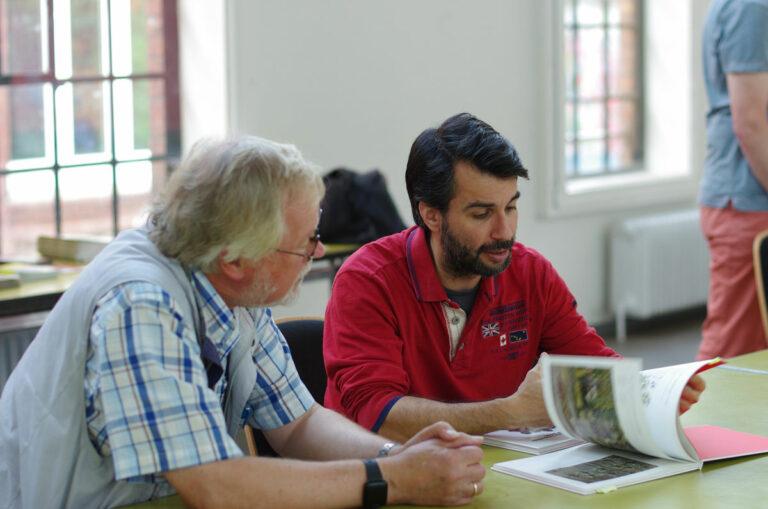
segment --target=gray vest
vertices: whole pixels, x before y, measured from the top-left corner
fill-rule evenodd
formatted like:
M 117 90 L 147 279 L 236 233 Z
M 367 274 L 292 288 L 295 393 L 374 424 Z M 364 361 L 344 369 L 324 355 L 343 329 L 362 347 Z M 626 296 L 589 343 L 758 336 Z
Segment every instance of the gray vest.
M 199 322 L 193 288 L 184 270 L 177 262 L 162 255 L 148 238 L 146 229 L 124 231 L 85 269 L 56 305 L 6 383 L 0 401 L 0 507 L 34 509 L 54 507 L 91 508 L 131 504 L 167 494 L 159 484 L 116 481 L 111 457 L 101 457 L 90 441 L 85 420 L 84 376 L 90 324 L 96 301 L 112 288 L 127 281 L 147 281 L 161 286 L 171 295 L 195 327 Z M 242 413 L 257 376 L 250 354 L 251 341 L 239 341 L 230 354 L 228 393 L 225 414 L 229 434 L 242 444 Z M 246 311 L 238 308 L 235 313 L 241 328 L 241 338 L 248 338 L 253 323 Z

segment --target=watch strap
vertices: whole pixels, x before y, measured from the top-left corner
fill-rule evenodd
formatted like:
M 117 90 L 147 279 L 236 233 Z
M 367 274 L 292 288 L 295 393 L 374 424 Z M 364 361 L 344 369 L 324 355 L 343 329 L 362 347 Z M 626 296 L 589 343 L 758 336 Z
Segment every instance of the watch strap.
M 374 459 L 363 459 L 366 472 L 366 480 L 363 491 L 363 509 L 376 509 L 382 506 L 386 505 L 388 488 L 387 482 L 383 478 L 378 462 Z

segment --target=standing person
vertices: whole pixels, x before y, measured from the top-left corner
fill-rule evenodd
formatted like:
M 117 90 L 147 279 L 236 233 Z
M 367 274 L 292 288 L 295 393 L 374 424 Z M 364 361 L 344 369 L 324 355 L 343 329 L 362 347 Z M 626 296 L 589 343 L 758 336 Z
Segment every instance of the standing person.
M 234 140 L 198 144 L 171 177 L 164 194 L 151 211 L 149 227 L 122 232 L 83 272 L 59 301 L 9 379 L 0 398 L 0 507 L 34 509 L 52 507 L 83 508 L 125 505 L 176 492 L 192 507 L 377 507 L 386 503 L 465 504 L 483 490 L 480 439 L 458 433 L 443 422 L 424 430 L 403 446 L 390 443 L 316 404 L 297 375 L 289 350 L 267 307 L 294 297 L 312 259 L 325 251 L 316 233 L 323 183 L 295 147 L 246 136 Z M 263 430 L 272 447 L 285 456 L 307 460 L 244 457 L 235 439 L 246 423 Z
M 768 0 L 714 0 L 710 7 L 703 34 L 703 66 L 709 104 L 707 119 L 707 154 L 700 191 L 701 226 L 710 250 L 710 284 L 706 318 L 703 324 L 702 337 L 698 358 L 703 359 L 715 356 L 730 357 L 768 347 L 759 309 L 753 267 L 752 247 L 755 236 L 768 227 Z

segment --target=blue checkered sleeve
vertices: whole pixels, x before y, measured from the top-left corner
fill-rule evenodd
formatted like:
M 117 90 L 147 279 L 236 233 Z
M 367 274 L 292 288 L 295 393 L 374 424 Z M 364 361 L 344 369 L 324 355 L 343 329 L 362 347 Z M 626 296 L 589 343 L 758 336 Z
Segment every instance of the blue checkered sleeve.
M 287 342 L 273 320 L 270 308 L 253 308 L 248 310 L 253 319 L 258 347 L 253 350 L 253 359 L 257 369 L 257 379 L 246 408 L 248 423 L 255 428 L 264 429 L 273 429 L 294 421 L 312 407 L 315 402 L 311 394 L 300 379 L 296 370 Z
M 135 282 L 120 286 L 101 299 L 92 319 L 91 334 L 86 370 L 86 415 L 91 436 L 103 454 L 112 453 L 116 479 L 129 479 L 243 455 L 227 432 L 220 401 L 224 383 L 220 381 L 214 390 L 208 389 L 206 373 L 190 317 L 182 316 L 177 305 L 166 291 L 154 284 Z

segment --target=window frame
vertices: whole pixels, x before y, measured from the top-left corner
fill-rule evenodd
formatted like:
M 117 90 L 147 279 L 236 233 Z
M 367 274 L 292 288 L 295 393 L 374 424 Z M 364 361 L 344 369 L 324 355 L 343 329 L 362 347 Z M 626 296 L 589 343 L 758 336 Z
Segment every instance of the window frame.
M 706 135 L 701 117 L 706 110 L 706 97 L 700 77 L 700 45 L 699 30 L 703 14 L 694 0 L 677 3 L 671 16 L 663 0 L 645 0 L 642 38 L 646 53 L 644 75 L 645 162 L 640 171 L 569 180 L 565 171 L 565 89 L 563 8 L 566 0 L 550 0 L 544 3 L 542 22 L 542 44 L 540 49 L 544 136 L 542 140 L 540 158 L 542 165 L 538 174 L 536 190 L 538 215 L 543 218 L 558 219 L 661 206 L 695 206 L 701 168 L 706 150 Z M 683 102 L 676 126 L 683 126 L 686 131 L 674 154 L 660 140 L 669 134 L 658 127 L 669 104 Z M 667 48 L 670 36 L 677 37 L 678 47 L 674 49 L 675 54 L 660 64 L 648 58 Z M 665 87 L 673 70 L 679 91 L 674 97 L 661 97 L 659 90 Z M 673 34 L 663 31 L 673 23 L 678 33 Z M 666 164 L 665 157 L 675 155 L 674 160 Z
M 644 67 L 645 49 L 643 43 L 644 24 L 643 24 L 645 0 L 636 0 L 635 18 L 633 24 L 627 25 L 621 22 L 616 23 L 609 20 L 608 11 L 610 0 L 602 0 L 603 21 L 599 23 L 584 23 L 577 19 L 578 5 L 582 0 L 563 0 L 562 13 L 568 4 L 572 9 L 574 19 L 569 23 L 563 22 L 563 33 L 570 32 L 575 42 L 583 30 L 600 30 L 603 36 L 602 55 L 602 62 L 604 70 L 602 94 L 591 98 L 579 97 L 578 80 L 580 69 L 578 52 L 574 52 L 572 76 L 563 75 L 564 81 L 573 80 L 572 88 L 575 93 L 572 98 L 565 94 L 564 107 L 572 106 L 572 127 L 573 139 L 569 140 L 565 132 L 566 146 L 570 141 L 573 145 L 574 174 L 565 176 L 567 180 L 590 178 L 642 171 L 644 164 L 644 132 L 645 124 L 643 116 L 644 106 Z M 634 41 L 637 57 L 635 63 L 636 93 L 626 97 L 619 94 L 613 94 L 610 89 L 611 71 L 609 59 L 611 45 L 609 34 L 611 29 L 618 29 L 620 36 L 626 28 L 635 31 Z M 637 110 L 631 132 L 624 134 L 636 138 L 637 150 L 630 165 L 616 169 L 611 169 L 609 141 L 617 136 L 612 136 L 609 128 L 610 112 L 609 102 L 615 99 L 632 102 Z M 578 128 L 579 107 L 583 104 L 599 104 L 603 114 L 602 136 L 591 138 L 581 137 Z M 598 171 L 587 173 L 579 164 L 579 145 L 581 141 L 598 141 L 603 143 L 602 164 Z M 563 43 L 567 36 L 563 34 Z M 577 47 L 574 41 L 573 48 Z
M 107 35 L 102 36 L 107 42 L 106 52 L 109 64 L 107 73 L 100 75 L 56 78 L 56 57 L 54 0 L 44 0 L 46 7 L 46 19 L 41 19 L 41 26 L 47 31 L 42 43 L 47 45 L 47 72 L 38 73 L 2 74 L 2 64 L 0 60 L 0 86 L 31 85 L 49 85 L 52 89 L 49 95 L 52 102 L 50 110 L 52 118 L 44 118 L 46 132 L 50 130 L 52 138 L 51 154 L 39 159 L 42 164 L 13 169 L 7 165 L 0 167 L 0 176 L 49 171 L 53 173 L 54 196 L 53 201 L 56 236 L 62 235 L 62 206 L 59 176 L 61 170 L 94 166 L 110 166 L 112 183 L 111 206 L 112 236 L 117 235 L 120 223 L 120 212 L 119 208 L 120 192 L 118 188 L 117 167 L 121 164 L 141 162 L 166 162 L 166 174 L 170 172 L 179 159 L 181 152 L 181 123 L 179 73 L 179 37 L 177 0 L 162 0 L 164 64 L 163 72 L 132 72 L 127 75 L 115 75 L 113 63 L 112 27 L 112 0 L 104 0 Z M 166 149 L 164 154 L 156 154 L 146 157 L 118 158 L 116 139 L 115 100 L 115 83 L 120 80 L 128 80 L 133 83 L 152 80 L 162 80 L 164 92 Z M 57 107 L 59 88 L 82 83 L 102 83 L 109 91 L 109 97 L 102 99 L 108 106 L 109 130 L 105 140 L 103 154 L 108 154 L 108 158 L 96 161 L 62 162 L 59 147 L 61 133 L 58 128 Z

